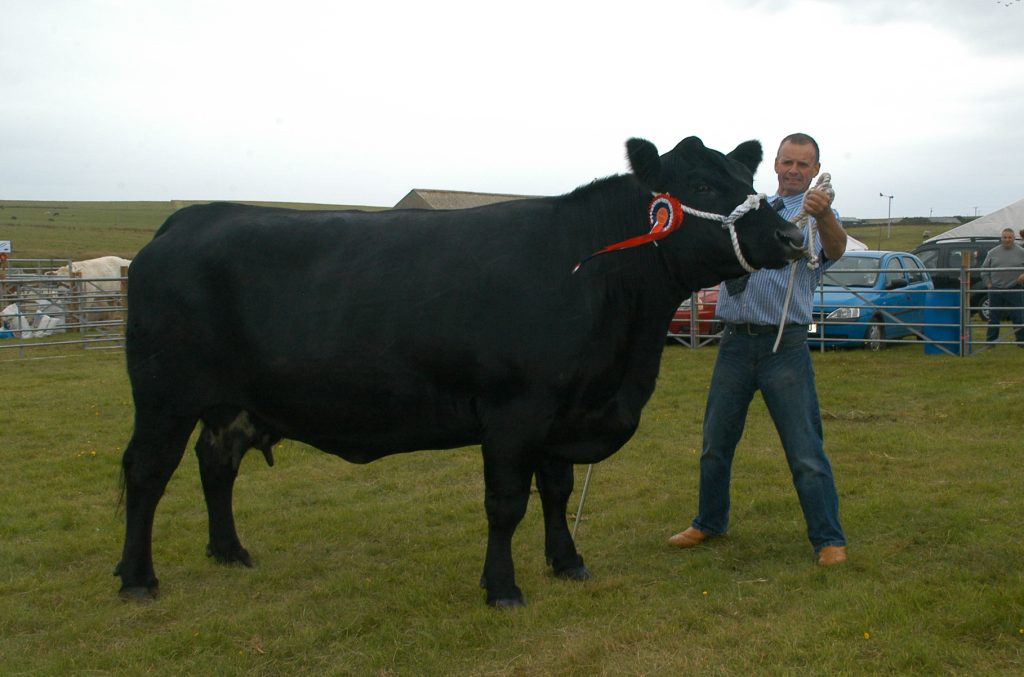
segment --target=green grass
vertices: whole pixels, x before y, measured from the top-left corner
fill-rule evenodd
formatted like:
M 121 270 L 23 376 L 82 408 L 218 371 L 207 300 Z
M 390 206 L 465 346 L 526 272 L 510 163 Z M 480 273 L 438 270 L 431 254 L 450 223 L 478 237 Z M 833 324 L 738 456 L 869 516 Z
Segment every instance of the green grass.
M 687 524 L 695 510 L 701 417 L 715 349 L 667 348 L 660 384 L 634 440 L 596 469 L 577 541 L 596 577 L 583 584 L 553 580 L 545 570 L 539 501 L 535 496 L 513 543 L 520 581 L 530 606 L 510 613 L 489 610 L 477 584 L 486 541 L 479 453 L 476 449 L 408 454 L 357 467 L 290 441 L 278 446 L 274 469 L 253 453 L 244 460 L 235 498 L 240 534 L 257 561 L 254 569 L 218 566 L 204 556 L 206 519 L 194 456 L 188 452 L 158 510 L 153 551 L 163 596 L 149 604 L 121 603 L 111 571 L 119 555 L 123 528 L 115 509 L 120 452 L 130 432 L 131 407 L 121 354 L 109 352 L 3 363 L 5 404 L 0 436 L 5 479 L 0 497 L 0 674 L 381 674 L 440 675 L 743 674 L 1020 674 L 1024 667 L 1024 586 L 1019 533 L 1024 506 L 1018 420 L 1024 351 L 1004 346 L 969 358 L 934 356 L 911 344 L 876 354 L 855 350 L 814 355 L 830 453 L 835 468 L 852 560 L 830 571 L 816 568 L 776 435 L 759 399 L 755 401 L 735 466 L 733 523 L 730 536 L 690 552 L 670 549 L 664 539 Z
M 847 229 L 848 233 L 865 244 L 871 249 L 878 249 L 892 251 L 911 251 L 925 240 L 923 233 L 928 230 L 934 236 L 954 226 L 895 225 L 893 225 L 891 235 L 889 235 L 887 225 L 878 226 L 855 226 Z
M 55 257 L 63 259 L 81 260 L 106 255 L 115 255 L 130 258 L 150 240 L 157 229 L 172 212 L 195 201 L 135 202 L 80 202 L 0 200 L 0 240 L 11 240 L 13 249 L 12 258 L 30 259 Z M 250 202 L 260 204 L 308 209 L 333 208 L 353 208 L 336 205 L 317 205 L 293 203 L 270 203 Z

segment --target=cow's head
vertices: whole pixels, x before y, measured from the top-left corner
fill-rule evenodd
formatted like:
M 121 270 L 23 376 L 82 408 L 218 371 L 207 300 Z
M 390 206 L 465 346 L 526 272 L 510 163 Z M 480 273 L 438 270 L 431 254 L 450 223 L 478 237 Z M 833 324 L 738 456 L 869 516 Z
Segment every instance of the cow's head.
M 706 147 L 698 137 L 688 137 L 670 151 L 660 156 L 655 146 L 647 140 L 633 138 L 627 142 L 628 159 L 636 178 L 653 193 L 667 193 L 692 209 L 727 216 L 753 193 L 753 176 L 763 156 L 761 144 L 753 140 L 742 143 L 727 155 Z M 802 232 L 762 200 L 758 208 L 750 210 L 735 222 L 736 234 L 743 258 L 754 268 L 779 268 L 804 254 Z M 735 252 L 730 234 L 721 222 L 686 213 L 679 231 L 661 242 L 672 247 L 674 239 L 687 250 L 696 248 L 695 254 L 705 270 L 687 272 L 699 275 L 698 286 L 709 286 L 722 280 L 740 276 L 746 272 Z

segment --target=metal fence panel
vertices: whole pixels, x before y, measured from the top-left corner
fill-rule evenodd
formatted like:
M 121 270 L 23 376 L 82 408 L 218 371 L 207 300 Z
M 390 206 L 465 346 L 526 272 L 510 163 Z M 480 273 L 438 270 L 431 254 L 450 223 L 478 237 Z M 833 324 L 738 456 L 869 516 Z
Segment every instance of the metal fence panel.
M 127 289 L 126 269 L 119 277 L 84 278 L 77 274 L 62 276 L 53 274 L 54 263 L 68 265 L 62 260 L 13 260 L 0 275 L 0 355 L 15 354 L 20 357 L 60 354 L 63 349 L 123 348 Z
M 813 350 L 866 346 L 877 350 L 891 345 L 908 344 L 923 345 L 927 353 L 958 355 L 969 355 L 1002 344 L 1024 345 L 1024 289 L 990 290 L 971 287 L 972 273 L 976 279 L 979 268 L 966 265 L 961 268 L 924 268 L 932 278 L 937 272 L 960 280 L 959 286 L 951 289 L 866 289 L 846 284 L 839 287 L 858 301 L 859 310 L 877 315 L 877 321 L 865 323 L 859 318 L 828 317 L 824 289 L 819 286 L 815 299 L 815 314 L 809 338 Z M 694 294 L 676 314 L 686 321 L 671 326 L 667 339 L 695 348 L 713 344 L 721 335 L 721 323 L 709 323 L 689 310 L 698 307 L 698 295 Z M 1009 300 L 1003 309 L 1008 317 L 996 327 L 989 327 L 989 297 L 999 298 L 1001 294 Z M 833 268 L 831 273 L 858 272 L 886 273 L 883 268 L 848 270 Z M 859 328 L 873 324 L 882 328 L 877 335 L 860 334 Z M 994 340 L 987 339 L 990 329 L 998 334 Z

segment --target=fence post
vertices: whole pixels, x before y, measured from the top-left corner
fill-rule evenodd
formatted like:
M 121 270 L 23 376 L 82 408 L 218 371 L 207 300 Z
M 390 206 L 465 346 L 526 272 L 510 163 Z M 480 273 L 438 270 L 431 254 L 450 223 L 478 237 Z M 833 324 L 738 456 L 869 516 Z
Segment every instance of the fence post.
M 121 329 L 122 336 L 126 333 L 127 315 L 127 307 L 126 303 L 127 299 L 128 281 L 127 282 L 128 266 L 120 266 L 120 294 L 117 300 L 117 305 L 116 318 L 122 322 Z
M 972 325 L 971 320 L 971 273 L 970 268 L 971 252 L 966 249 L 961 252 L 960 292 L 960 356 L 967 356 L 972 347 L 971 334 Z
M 6 282 L 7 274 L 7 268 L 8 264 L 6 255 L 0 255 L 0 311 L 8 305 L 7 300 L 7 286 Z
M 69 271 L 69 285 L 70 293 L 67 304 L 66 325 L 72 324 L 76 325 L 74 329 L 77 333 L 82 334 L 82 319 L 80 314 L 81 304 L 81 294 L 83 293 L 82 276 L 81 272 Z
M 699 326 L 699 319 L 700 303 L 699 298 L 700 290 L 691 291 L 690 300 L 690 312 L 689 325 L 690 329 L 689 346 L 692 350 L 698 348 L 700 343 Z

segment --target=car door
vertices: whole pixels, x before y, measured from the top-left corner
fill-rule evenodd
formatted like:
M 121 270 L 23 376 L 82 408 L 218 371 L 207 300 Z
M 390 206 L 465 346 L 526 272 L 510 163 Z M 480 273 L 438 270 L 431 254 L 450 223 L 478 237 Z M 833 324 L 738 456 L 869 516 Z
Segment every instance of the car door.
M 922 331 L 924 320 L 924 309 L 926 305 L 928 291 L 935 288 L 921 261 L 911 256 L 900 256 L 908 283 L 906 290 L 910 300 L 905 321 L 918 331 Z
M 912 302 L 912 295 L 909 290 L 909 282 L 900 256 L 889 256 L 883 264 L 884 278 L 882 290 L 882 303 L 899 324 L 908 324 L 912 317 L 907 317 L 913 313 Z M 886 332 L 890 335 L 901 335 L 907 333 L 906 327 L 896 325 Z

